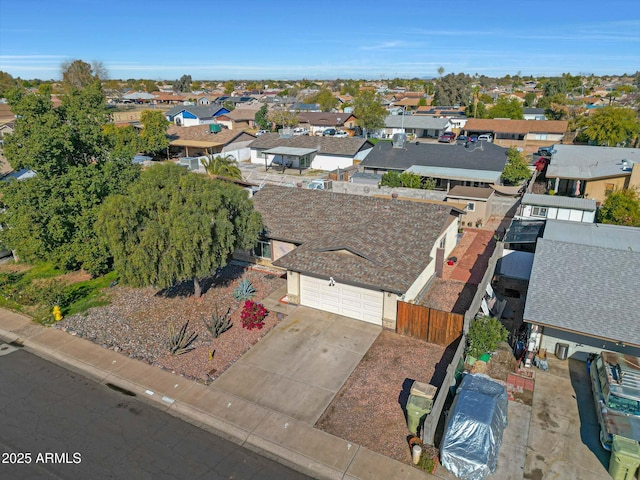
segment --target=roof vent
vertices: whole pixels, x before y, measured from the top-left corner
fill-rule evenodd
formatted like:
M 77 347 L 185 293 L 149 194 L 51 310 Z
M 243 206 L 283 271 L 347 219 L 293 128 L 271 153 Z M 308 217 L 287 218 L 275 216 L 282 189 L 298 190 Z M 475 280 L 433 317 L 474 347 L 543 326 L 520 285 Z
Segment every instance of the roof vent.
M 630 165 L 629 166 L 629 161 L 625 159 L 624 158 L 621 162 L 621 167 L 622 171 L 631 171 L 632 169 Z

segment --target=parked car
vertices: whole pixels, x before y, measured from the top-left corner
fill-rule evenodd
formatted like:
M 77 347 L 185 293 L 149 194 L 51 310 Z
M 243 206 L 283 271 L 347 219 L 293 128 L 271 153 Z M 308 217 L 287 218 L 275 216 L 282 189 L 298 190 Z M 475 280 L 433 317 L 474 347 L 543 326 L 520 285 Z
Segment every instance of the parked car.
M 457 142 L 458 144 L 463 143 L 467 143 L 465 142 L 469 141 L 469 137 L 466 135 L 459 135 L 457 138 Z
M 342 138 L 349 137 L 349 135 L 347 132 L 343 131 L 338 131 L 332 136 Z
M 305 135 L 309 135 L 309 130 L 305 128 L 298 127 L 293 129 L 293 135 L 296 136 Z
M 267 130 L 258 130 L 255 134 L 256 136 L 260 136 L 264 134 L 271 133 Z
M 536 155 L 546 157 L 551 157 L 552 155 L 555 151 L 553 147 L 554 146 L 549 146 L 545 147 L 541 147 L 537 150 Z
M 492 142 L 493 140 L 493 138 L 491 134 L 482 134 L 478 136 L 478 141 L 483 141 Z
M 445 143 L 450 143 L 455 140 L 456 136 L 457 135 L 453 132 L 448 131 L 450 132 L 445 132 L 441 134 L 438 138 L 438 142 Z
M 334 128 L 326 128 L 322 133 L 323 136 L 335 136 L 337 132 L 338 131 Z
M 610 451 L 614 434 L 640 442 L 640 358 L 613 352 L 603 351 L 601 353 L 591 357 L 588 366 L 596 412 L 600 428 L 600 442 L 605 449 Z
M 324 179 L 316 179 L 314 180 L 310 181 L 307 187 L 308 189 L 323 190 L 325 189 L 325 183 Z

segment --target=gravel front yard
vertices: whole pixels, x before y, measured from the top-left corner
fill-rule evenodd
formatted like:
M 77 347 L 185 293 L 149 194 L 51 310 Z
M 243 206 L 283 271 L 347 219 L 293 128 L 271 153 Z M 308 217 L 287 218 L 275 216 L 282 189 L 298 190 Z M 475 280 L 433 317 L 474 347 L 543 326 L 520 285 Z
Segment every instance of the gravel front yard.
M 87 312 L 66 318 L 59 322 L 56 327 L 87 339 L 102 346 L 184 376 L 206 382 L 218 376 L 278 323 L 278 317 L 274 312 L 267 315 L 263 329 L 245 330 L 240 319 L 241 306 L 232 294 L 240 279 L 249 278 L 257 292 L 253 300 L 258 302 L 285 284 L 286 280 L 278 275 L 234 265 L 228 265 L 218 277 L 202 282 L 205 292 L 199 300 L 192 297 L 192 283 L 188 282 L 173 289 L 159 292 L 156 288 L 132 288 L 117 286 L 109 289 L 110 305 L 91 309 Z M 183 355 L 173 356 L 168 352 L 169 326 L 174 325 L 176 332 L 188 320 L 188 333 L 195 332 L 199 335 L 194 342 L 195 349 Z M 215 310 L 216 304 L 221 315 L 230 307 L 233 326 L 215 340 L 203 324 L 203 319 L 210 319 Z M 210 358 L 213 349 L 216 353 Z
M 412 463 L 408 443 L 409 431 L 406 423 L 405 408 L 411 386 L 414 380 L 440 386 L 446 374 L 446 368 L 453 356 L 455 349 L 443 347 L 387 331 L 383 331 L 343 386 L 316 425 L 320 429 L 384 455 L 405 463 Z

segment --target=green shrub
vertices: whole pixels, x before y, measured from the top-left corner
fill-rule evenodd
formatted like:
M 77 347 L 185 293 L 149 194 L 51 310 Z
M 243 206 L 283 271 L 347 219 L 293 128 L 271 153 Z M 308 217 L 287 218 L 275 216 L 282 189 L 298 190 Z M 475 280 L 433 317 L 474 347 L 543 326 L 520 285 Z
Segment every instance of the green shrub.
M 484 316 L 472 321 L 470 327 L 467 340 L 467 353 L 476 358 L 485 353 L 495 350 L 499 343 L 507 340 L 508 334 L 507 330 L 498 319 L 492 317 Z

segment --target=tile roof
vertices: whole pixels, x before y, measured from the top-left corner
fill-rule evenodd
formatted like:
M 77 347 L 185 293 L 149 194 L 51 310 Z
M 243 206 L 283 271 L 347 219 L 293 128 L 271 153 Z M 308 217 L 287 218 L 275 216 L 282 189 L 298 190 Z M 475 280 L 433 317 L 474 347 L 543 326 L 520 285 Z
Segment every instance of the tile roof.
M 499 133 L 518 133 L 522 134 L 533 133 L 540 133 L 563 134 L 567 131 L 568 125 L 568 121 L 552 120 L 527 120 L 495 119 L 469 119 L 465 125 L 464 129 L 468 131 L 481 131 Z
M 420 166 L 494 171 L 502 172 L 507 161 L 507 149 L 488 142 L 483 142 L 481 146 L 473 145 L 468 148 L 464 145 L 432 144 L 413 142 L 407 142 L 403 148 L 393 148 L 391 142 L 378 142 L 360 165 L 369 168 L 380 168 L 403 171 L 415 165 Z
M 538 240 L 528 290 L 524 314 L 524 320 L 587 335 L 640 346 L 640 329 L 638 325 L 638 313 L 640 309 L 640 296 L 638 292 L 638 273 L 640 269 L 640 252 L 569 243 L 542 238 Z
M 299 244 L 298 248 L 277 260 L 274 265 L 300 272 L 326 278 L 332 277 L 343 282 L 401 294 L 406 291 L 431 261 L 430 253 L 436 240 L 451 219 L 452 206 L 409 202 L 313 190 L 267 185 L 253 196 L 254 206 L 261 214 L 266 227 L 268 237 Z
M 253 149 L 270 149 L 278 147 L 291 147 L 298 148 L 317 149 L 320 154 L 331 155 L 354 156 L 360 151 L 373 148 L 373 144 L 365 139 L 357 137 L 347 137 L 341 138 L 313 136 L 302 135 L 283 138 L 278 134 L 262 134 L 248 146 Z

